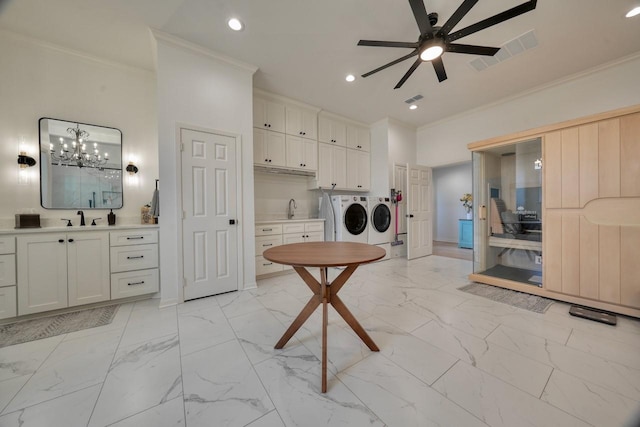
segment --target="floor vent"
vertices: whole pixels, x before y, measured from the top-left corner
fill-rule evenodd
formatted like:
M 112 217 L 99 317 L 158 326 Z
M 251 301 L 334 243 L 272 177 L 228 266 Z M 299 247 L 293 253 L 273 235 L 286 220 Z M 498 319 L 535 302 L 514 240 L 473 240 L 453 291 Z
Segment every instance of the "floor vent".
M 518 37 L 503 44 L 500 50 L 493 56 L 480 56 L 471 61 L 470 64 L 476 71 L 482 71 L 489 67 L 497 64 L 522 53 L 539 45 L 539 43 L 534 31 L 535 30 L 531 30 L 526 33 Z

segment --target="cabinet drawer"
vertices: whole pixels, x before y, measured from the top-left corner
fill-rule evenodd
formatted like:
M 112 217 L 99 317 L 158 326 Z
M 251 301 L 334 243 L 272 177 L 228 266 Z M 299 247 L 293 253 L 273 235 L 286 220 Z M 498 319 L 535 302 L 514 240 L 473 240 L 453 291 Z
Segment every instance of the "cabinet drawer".
M 148 245 L 125 246 L 113 247 L 110 249 L 111 261 L 111 273 L 135 270 L 154 268 L 158 267 L 158 244 L 150 244 Z
M 262 255 L 265 250 L 277 246 L 282 245 L 282 235 L 276 236 L 262 236 L 256 237 L 256 242 L 255 255 L 258 256 Z
M 13 236 L 3 236 L 1 237 L 0 238 L 0 254 L 8 254 L 15 253 L 15 237 Z
M 0 288 L 0 319 L 15 317 L 17 316 L 16 289 L 16 286 L 10 286 L 8 287 Z
M 143 270 L 111 274 L 111 300 L 116 299 L 140 295 L 159 292 L 159 278 L 158 269 Z
M 324 223 L 322 222 L 308 222 L 310 223 L 305 223 L 305 232 L 323 232 L 324 230 Z
M 16 272 L 15 257 L 14 253 L 9 255 L 0 255 L 0 287 L 11 286 L 16 285 Z
M 158 233 L 157 229 L 153 229 L 145 230 L 138 229 L 134 230 L 110 231 L 110 246 L 124 246 L 157 243 L 158 241 Z
M 256 256 L 256 274 L 257 276 L 266 274 L 271 273 L 279 272 L 283 270 L 283 266 L 280 264 L 274 263 L 265 259 L 265 258 L 261 256 Z
M 283 233 L 303 233 L 305 230 L 305 224 L 303 223 L 289 223 L 287 224 L 283 224 Z
M 282 224 L 269 224 L 267 225 L 263 225 L 255 226 L 255 235 L 257 236 L 272 235 L 282 234 Z

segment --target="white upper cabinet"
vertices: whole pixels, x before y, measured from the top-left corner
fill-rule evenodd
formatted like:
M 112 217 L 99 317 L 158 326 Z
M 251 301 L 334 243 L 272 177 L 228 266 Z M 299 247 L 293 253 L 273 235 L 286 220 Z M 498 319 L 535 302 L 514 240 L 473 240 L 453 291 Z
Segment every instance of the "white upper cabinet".
M 258 97 L 254 97 L 253 104 L 253 124 L 255 128 L 259 128 L 277 132 L 285 133 L 285 105 L 274 101 Z
M 348 148 L 369 152 L 370 150 L 370 134 L 369 129 L 364 127 L 348 124 L 346 128 L 346 144 Z
M 346 146 L 346 124 L 339 120 L 323 116 L 319 116 L 318 121 L 318 133 L 319 141 L 342 146 Z
M 267 131 L 260 129 L 254 129 L 253 148 L 254 146 L 254 164 L 270 166 L 286 166 L 286 156 L 285 135 L 280 133 Z
M 359 191 L 368 191 L 370 187 L 370 154 L 367 152 L 357 150 L 347 149 L 346 157 L 347 165 L 347 188 Z
M 286 135 L 286 166 L 292 168 L 313 171 L 317 171 L 317 141 L 289 135 Z
M 317 114 L 313 111 L 295 106 L 286 106 L 286 133 L 290 135 L 303 137 L 309 139 L 317 140 Z
M 317 187 L 330 188 L 335 185 L 336 189 L 347 189 L 346 174 L 346 148 L 330 144 L 318 143 L 318 170 Z

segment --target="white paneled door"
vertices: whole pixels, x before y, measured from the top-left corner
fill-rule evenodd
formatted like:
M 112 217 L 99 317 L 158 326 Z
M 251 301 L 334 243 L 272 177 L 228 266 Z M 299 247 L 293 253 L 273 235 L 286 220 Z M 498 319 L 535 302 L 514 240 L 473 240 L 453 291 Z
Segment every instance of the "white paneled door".
M 408 192 L 407 199 L 407 259 L 412 259 L 432 254 L 432 217 L 433 213 L 432 204 L 432 172 L 431 168 L 420 166 L 408 166 L 407 167 Z
M 237 229 L 236 178 L 236 141 L 234 137 L 185 129 L 181 129 L 182 169 L 183 246 L 183 259 L 185 282 L 184 299 L 188 300 L 235 290 L 238 289 Z

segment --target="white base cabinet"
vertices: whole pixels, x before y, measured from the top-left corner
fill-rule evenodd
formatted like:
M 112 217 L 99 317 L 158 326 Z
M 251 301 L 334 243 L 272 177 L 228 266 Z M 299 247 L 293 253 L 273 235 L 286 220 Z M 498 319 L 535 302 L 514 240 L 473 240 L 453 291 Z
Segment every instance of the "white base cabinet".
M 18 315 L 24 315 L 84 304 L 110 300 L 109 271 L 109 232 L 78 232 L 72 233 L 37 234 L 17 237 L 18 293 Z

